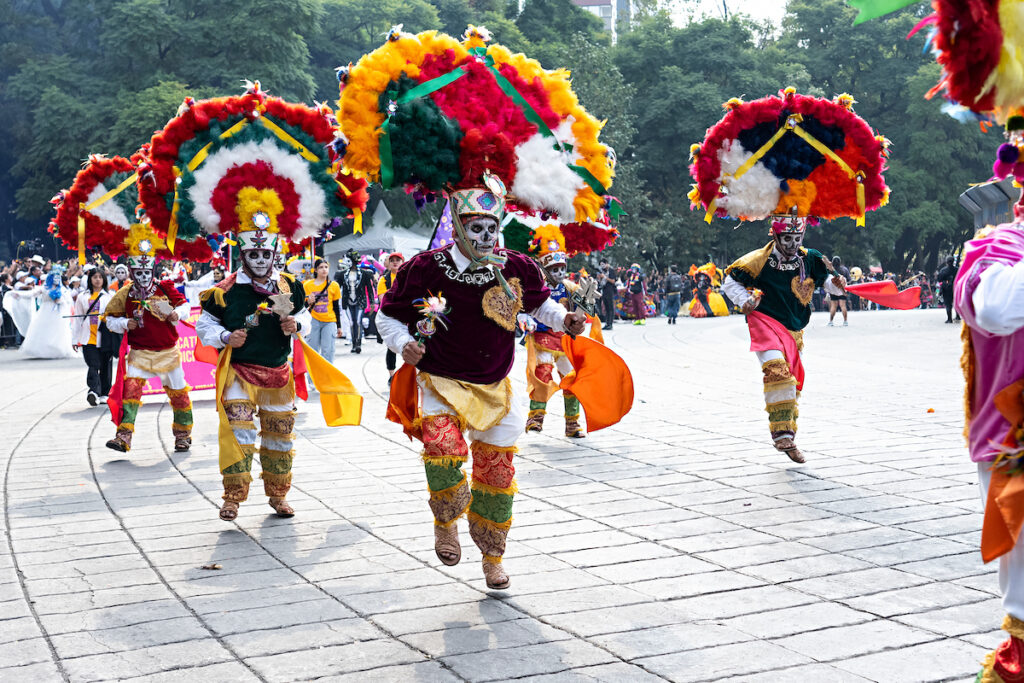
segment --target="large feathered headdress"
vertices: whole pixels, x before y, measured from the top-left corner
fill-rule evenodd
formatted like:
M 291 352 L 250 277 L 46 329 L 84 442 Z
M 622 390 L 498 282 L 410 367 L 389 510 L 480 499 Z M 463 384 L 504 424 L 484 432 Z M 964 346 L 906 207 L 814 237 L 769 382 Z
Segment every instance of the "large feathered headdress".
M 597 140 L 602 125 L 582 108 L 572 90 L 566 70 L 546 71 L 535 61 L 497 45 L 484 45 L 489 38 L 485 29 L 470 27 L 462 41 L 433 31 L 410 35 L 397 28 L 390 33 L 384 45 L 361 58 L 355 66 L 340 70 L 341 94 L 337 118 L 348 144 L 344 160 L 347 167 L 387 186 L 403 185 L 429 193 L 483 187 L 484 176 L 496 176 L 509 193 L 509 201 L 532 210 L 542 210 L 557 214 L 564 221 L 586 221 L 599 215 L 614 174 L 608 148 Z
M 59 193 L 50 201 L 56 207 L 56 214 L 49 229 L 69 247 L 79 252 L 79 261 L 84 264 L 86 250 L 95 248 L 114 258 L 126 255 L 131 258 L 147 256 L 150 267 L 154 259 L 169 259 L 175 256 L 202 262 L 209 260 L 213 253 L 206 240 L 198 236 L 194 239 L 180 241 L 173 256 L 164 241 L 153 232 L 149 217 L 139 206 L 138 179 L 139 164 L 144 162 L 146 151 L 145 147 L 128 159 L 116 156 L 91 155 L 77 175 L 70 189 Z
M 260 246 L 300 248 L 305 241 L 318 235 L 332 219 L 363 210 L 366 203 L 365 181 L 351 177 L 342 170 L 338 153 L 344 143 L 335 134 L 330 110 L 289 103 L 266 94 L 257 83 L 247 83 L 247 92 L 242 96 L 196 101 L 187 98 L 177 113 L 152 139 L 149 162 L 140 182 L 140 197 L 157 230 L 166 233 L 169 245 L 201 235 L 234 235 L 249 247 L 254 235 Z
M 696 183 L 688 198 L 705 209 L 708 223 L 714 215 L 752 221 L 776 214 L 827 219 L 853 217 L 862 225 L 864 214 L 885 204 L 889 194 L 882 175 L 885 165 L 887 141 L 873 132 L 866 122 L 852 111 L 853 98 L 842 94 L 834 100 L 804 96 L 789 88 L 777 95 L 750 102 L 733 99 L 723 105 L 728 110 L 723 119 L 709 129 L 704 142 L 690 148 L 694 162 L 689 169 Z
M 563 249 L 568 257 L 602 251 L 613 244 L 619 236 L 619 231 L 611 225 L 611 221 L 608 211 L 602 210 L 597 218 L 592 220 L 564 223 L 554 223 L 555 218 L 545 212 L 528 212 L 518 207 L 508 218 L 503 231 L 504 243 L 507 248 L 526 253 L 534 253 L 534 245 L 538 243 L 538 235 L 544 226 L 555 225 L 561 237 Z

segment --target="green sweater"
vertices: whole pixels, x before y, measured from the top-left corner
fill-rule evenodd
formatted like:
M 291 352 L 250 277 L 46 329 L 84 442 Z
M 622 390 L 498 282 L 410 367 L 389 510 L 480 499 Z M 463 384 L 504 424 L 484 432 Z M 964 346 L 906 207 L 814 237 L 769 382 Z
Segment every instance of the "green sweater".
M 728 275 L 744 286 L 763 290 L 763 296 L 756 310 L 782 323 L 787 329 L 795 331 L 802 330 L 809 323 L 811 312 L 810 303 L 814 288 L 821 286 L 829 274 L 820 252 L 812 249 L 801 249 L 800 257 L 804 262 L 805 277 L 812 281 L 799 286 L 799 263 L 796 259 L 780 264 L 773 253 L 759 257 L 766 250 L 759 250 L 741 258 L 727 270 Z
M 249 284 L 237 284 L 232 277 L 201 294 L 202 309 L 217 318 L 225 329 L 232 331 L 244 328 L 246 317 L 254 313 L 258 305 L 269 300 L 267 296 L 260 294 Z M 248 330 L 246 342 L 232 351 L 232 361 L 270 367 L 278 367 L 286 363 L 291 350 L 291 338 L 281 331 L 278 315 L 268 313 L 259 315 L 259 325 Z M 289 286 L 292 305 L 291 316 L 300 311 L 306 306 L 303 288 L 288 275 L 282 274 L 281 281 Z

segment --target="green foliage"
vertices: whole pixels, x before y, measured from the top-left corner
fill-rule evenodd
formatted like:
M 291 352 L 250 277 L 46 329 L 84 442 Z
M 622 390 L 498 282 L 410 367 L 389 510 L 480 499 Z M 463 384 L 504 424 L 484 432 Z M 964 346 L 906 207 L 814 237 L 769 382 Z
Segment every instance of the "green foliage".
M 6 144 L 0 150 L 0 209 L 18 216 L 18 239 L 40 235 L 51 210 L 47 199 L 70 182 L 89 153 L 129 155 L 173 114 L 182 98 L 237 94 L 244 78 L 258 79 L 269 92 L 297 101 L 336 100 L 338 91 L 333 69 L 379 46 L 390 26 L 403 23 L 405 31 L 436 29 L 460 36 L 468 24 L 487 26 L 496 41 L 538 59 L 549 68 L 570 68 L 575 90 L 589 111 L 607 122 L 601 138 L 616 150 L 618 162 L 613 190 L 629 213 L 619 224 L 624 235 L 609 256 L 620 263 L 678 264 L 683 267 L 711 259 L 722 265 L 767 240 L 764 229 L 717 220 L 709 226 L 689 205 L 688 151 L 722 115 L 721 103 L 732 97 L 758 98 L 791 84 L 803 93 L 828 96 L 847 91 L 857 99 L 856 111 L 894 143 L 887 178 L 892 194 L 890 205 L 868 216 L 865 230 L 844 219 L 812 231 L 808 243 L 851 264 L 881 263 L 887 270 L 933 269 L 937 259 L 967 237 L 971 224 L 955 198 L 969 183 L 985 180 L 999 136 L 957 123 L 940 112 L 939 102 L 922 98 L 939 75 L 931 55 L 921 53 L 921 37 L 906 41 L 905 34 L 928 11 L 927 2 L 853 28 L 854 11 L 841 0 L 789 0 L 785 20 L 778 30 L 737 15 L 675 25 L 655 0 L 638 0 L 634 25 L 619 24 L 619 43 L 612 47 L 599 19 L 567 0 L 528 0 L 520 13 L 517 0 L 132 0 L 51 1 L 13 0 L 0 4 L 0 107 L 5 115 Z M 384 200 L 397 225 L 431 224 L 441 207 L 434 205 L 419 213 L 402 189 L 384 191 L 373 189 L 373 205 Z

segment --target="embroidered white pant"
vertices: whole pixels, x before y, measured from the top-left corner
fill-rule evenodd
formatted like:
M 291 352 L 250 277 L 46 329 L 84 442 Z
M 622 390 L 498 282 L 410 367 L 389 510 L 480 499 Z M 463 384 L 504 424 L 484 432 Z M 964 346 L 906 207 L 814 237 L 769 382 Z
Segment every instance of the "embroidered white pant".
M 998 558 L 998 572 L 1000 588 L 1003 596 L 1003 607 L 1007 614 L 1018 619 L 1024 619 L 1024 537 L 1018 541 L 1011 551 Z M 991 478 L 990 463 L 982 462 L 977 463 L 983 510 L 987 500 L 989 483 Z
M 481 441 L 497 447 L 508 448 L 514 446 L 523 432 L 526 420 L 523 407 L 526 402 L 526 398 L 516 384 L 512 382 L 512 392 L 509 411 L 498 424 L 485 431 L 480 431 L 469 429 L 467 435 L 471 441 Z M 436 415 L 454 415 L 453 409 L 431 389 L 425 386 L 421 381 L 417 379 L 421 393 L 421 408 L 423 416 Z

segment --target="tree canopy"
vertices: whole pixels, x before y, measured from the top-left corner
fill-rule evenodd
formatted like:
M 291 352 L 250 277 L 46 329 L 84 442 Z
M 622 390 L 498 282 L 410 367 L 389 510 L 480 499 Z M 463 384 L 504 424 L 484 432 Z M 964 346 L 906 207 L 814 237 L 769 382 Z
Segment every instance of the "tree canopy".
M 789 0 L 781 27 L 758 24 L 744 17 L 700 19 L 679 27 L 650 0 L 630 25 L 620 24 L 618 43 L 613 47 L 598 18 L 566 0 L 528 0 L 520 13 L 517 2 L 498 0 L 184 0 L 10 0 L 0 8 L 0 109 L 4 112 L 6 143 L 0 151 L 0 203 L 8 217 L 0 252 L 22 238 L 44 235 L 51 195 L 68 184 L 89 153 L 130 154 L 172 116 L 184 96 L 203 97 L 238 93 L 243 78 L 259 79 L 270 93 L 306 103 L 337 99 L 334 67 L 352 62 L 379 45 L 390 26 L 403 23 L 405 31 L 439 29 L 458 36 L 468 24 L 486 25 L 498 42 L 537 58 L 548 68 L 569 67 L 579 99 L 597 118 L 608 120 L 601 138 L 616 150 L 619 166 L 613 191 L 630 214 L 621 221 L 622 238 L 610 255 L 623 261 L 644 260 L 656 265 L 725 262 L 765 241 L 763 229 L 717 220 L 710 226 L 689 205 L 688 151 L 722 115 L 721 103 L 734 96 L 756 99 L 791 85 L 802 93 L 829 96 L 848 91 L 857 101 L 856 111 L 894 143 L 886 178 L 893 192 L 890 205 L 868 216 L 866 229 L 843 219 L 813 230 L 808 242 L 851 263 L 880 262 L 888 270 L 933 269 L 937 258 L 967 238 L 971 221 L 955 200 L 967 184 L 987 179 L 998 136 L 952 120 L 923 96 L 937 80 L 937 65 L 921 48 L 921 39 L 904 37 L 927 10 L 925 3 L 853 28 L 854 11 L 841 0 Z M 373 192 L 387 203 L 396 223 L 415 223 L 417 212 L 402 191 Z

